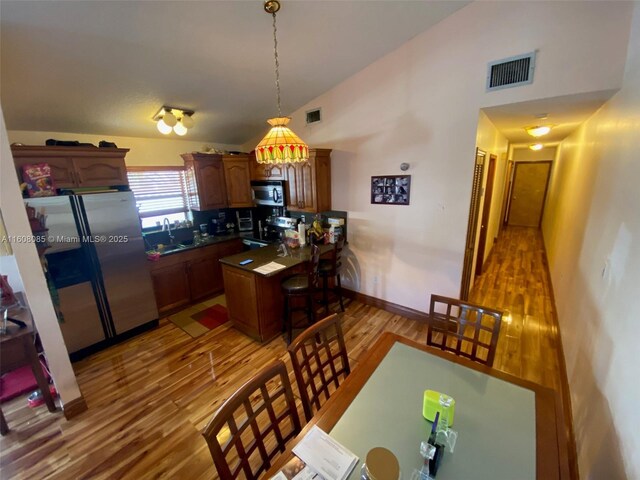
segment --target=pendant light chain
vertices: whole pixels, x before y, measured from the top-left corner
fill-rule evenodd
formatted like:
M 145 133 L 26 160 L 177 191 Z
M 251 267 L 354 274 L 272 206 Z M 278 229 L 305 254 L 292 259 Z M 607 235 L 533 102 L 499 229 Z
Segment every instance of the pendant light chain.
M 288 164 L 309 161 L 309 149 L 306 143 L 295 134 L 287 125 L 291 119 L 290 117 L 283 117 L 281 107 L 281 99 L 277 34 L 276 13 L 280 8 L 280 0 L 264 0 L 264 11 L 272 15 L 273 19 L 273 38 L 274 44 L 275 78 L 277 98 L 278 116 L 267 120 L 271 127 L 269 131 L 255 148 L 256 161 L 260 164 Z
M 278 117 L 282 117 L 281 106 L 281 95 L 280 91 L 279 70 L 278 46 L 277 37 L 276 17 L 276 13 L 274 12 L 272 13 L 273 19 L 274 45 L 275 70 L 277 99 L 278 113 Z

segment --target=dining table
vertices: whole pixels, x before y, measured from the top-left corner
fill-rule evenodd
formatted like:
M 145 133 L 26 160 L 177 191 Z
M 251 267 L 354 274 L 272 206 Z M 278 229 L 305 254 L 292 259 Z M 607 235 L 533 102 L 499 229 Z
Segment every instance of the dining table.
M 437 480 L 464 479 L 549 480 L 570 478 L 566 432 L 560 397 L 554 390 L 448 353 L 390 332 L 384 332 L 366 352 L 351 373 L 273 464 L 264 478 L 272 478 L 293 456 L 292 449 L 316 425 L 360 458 L 348 479 L 360 478 L 360 469 L 368 451 L 375 447 L 386 447 L 398 458 L 402 479 L 421 478 L 418 474 L 425 463 L 420 453 L 420 443 L 429 439 L 432 423 L 423 417 L 424 391 L 428 389 L 448 394 L 455 399 L 455 413 L 452 427 L 458 434 L 453 454 L 446 450 L 437 473 Z

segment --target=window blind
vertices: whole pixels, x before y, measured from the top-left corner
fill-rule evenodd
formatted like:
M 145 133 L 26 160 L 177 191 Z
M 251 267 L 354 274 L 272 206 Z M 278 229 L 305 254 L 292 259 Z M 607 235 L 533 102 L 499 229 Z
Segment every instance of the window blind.
M 140 217 L 142 218 L 188 211 L 186 188 L 184 169 L 179 167 L 172 168 L 151 167 L 147 168 L 129 168 L 127 172 L 130 188 L 134 193 Z

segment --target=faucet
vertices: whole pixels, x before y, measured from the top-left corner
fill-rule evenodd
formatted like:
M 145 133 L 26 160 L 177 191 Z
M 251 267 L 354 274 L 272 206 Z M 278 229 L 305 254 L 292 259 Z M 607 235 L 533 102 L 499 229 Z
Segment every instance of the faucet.
M 166 216 L 163 221 L 163 231 L 165 226 L 166 226 L 168 233 L 169 239 L 169 243 L 172 245 L 175 237 L 172 233 L 171 230 L 171 224 L 168 218 Z

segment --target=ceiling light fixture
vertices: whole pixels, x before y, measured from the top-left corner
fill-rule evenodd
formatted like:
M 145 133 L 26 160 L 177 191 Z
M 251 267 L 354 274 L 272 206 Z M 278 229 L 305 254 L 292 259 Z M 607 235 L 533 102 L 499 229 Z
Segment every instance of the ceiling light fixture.
M 552 127 L 547 125 L 545 126 L 539 126 L 525 127 L 526 132 L 531 136 L 536 137 L 536 138 L 542 136 L 543 136 L 549 133 Z
M 541 150 L 543 147 L 543 145 L 539 143 L 535 144 L 533 144 L 529 145 L 529 149 L 536 151 Z
M 194 122 L 192 118 L 194 111 L 180 108 L 164 106 L 153 116 L 153 120 L 157 122 L 157 129 L 162 133 L 166 135 L 173 131 L 178 135 L 183 136 L 188 132 L 186 131 L 194 126 Z
M 257 163 L 277 164 L 303 162 L 309 160 L 308 146 L 286 125 L 290 122 L 290 117 L 283 117 L 281 110 L 281 102 L 279 76 L 279 64 L 277 46 L 276 12 L 280 10 L 280 4 L 278 0 L 266 0 L 264 3 L 264 10 L 273 16 L 273 28 L 276 87 L 277 98 L 278 116 L 267 120 L 272 127 L 265 137 L 260 141 L 255 150 Z

